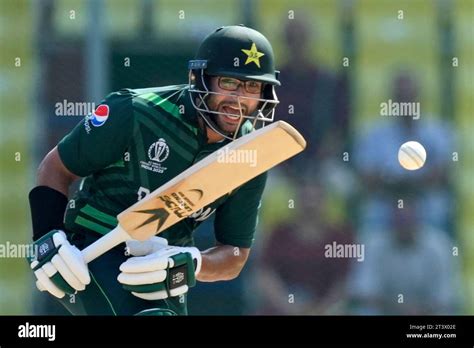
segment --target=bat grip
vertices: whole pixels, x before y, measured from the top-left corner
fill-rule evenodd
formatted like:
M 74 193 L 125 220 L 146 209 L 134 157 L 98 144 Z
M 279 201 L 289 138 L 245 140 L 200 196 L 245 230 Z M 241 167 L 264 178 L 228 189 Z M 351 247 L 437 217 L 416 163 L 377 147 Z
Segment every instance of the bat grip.
M 118 224 L 114 229 L 109 232 L 84 249 L 82 253 L 86 262 L 88 263 L 92 261 L 96 258 L 108 251 L 117 245 L 131 238 Z

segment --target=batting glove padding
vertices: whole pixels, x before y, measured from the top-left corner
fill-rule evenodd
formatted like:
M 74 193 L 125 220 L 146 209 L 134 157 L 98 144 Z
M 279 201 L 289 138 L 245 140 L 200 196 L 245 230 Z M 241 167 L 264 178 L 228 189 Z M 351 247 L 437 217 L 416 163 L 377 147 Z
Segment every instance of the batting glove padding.
M 194 286 L 196 281 L 195 276 L 199 273 L 201 265 L 201 255 L 198 249 L 194 247 L 185 247 L 163 246 L 160 249 L 148 255 L 144 256 L 131 257 L 120 266 L 121 272 L 117 278 L 125 290 L 131 291 L 133 295 L 146 300 L 158 300 L 181 295 L 187 293 L 190 287 Z
M 129 255 L 138 256 L 142 256 L 149 255 L 155 252 L 168 246 L 168 241 L 164 238 L 156 236 L 152 236 L 152 237 L 144 241 L 140 241 L 132 239 L 126 241 L 126 249 Z
M 37 279 L 36 286 L 41 291 L 47 291 L 56 297 L 61 298 L 68 294 L 73 294 L 77 291 L 81 291 L 91 282 L 87 265 L 80 251 L 74 246 L 69 243 L 64 232 L 59 230 L 53 230 L 34 242 L 37 252 L 34 258 L 29 259 L 30 265 Z

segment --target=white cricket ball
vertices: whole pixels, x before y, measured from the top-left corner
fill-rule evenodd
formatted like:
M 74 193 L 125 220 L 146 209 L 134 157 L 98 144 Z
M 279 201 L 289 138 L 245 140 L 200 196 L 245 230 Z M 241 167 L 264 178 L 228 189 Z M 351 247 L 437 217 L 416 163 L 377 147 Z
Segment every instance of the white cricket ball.
M 404 168 L 408 170 L 415 170 L 420 169 L 424 165 L 426 158 L 426 152 L 424 147 L 419 143 L 415 141 L 410 141 L 401 145 L 398 154 L 398 158 L 400 165 Z

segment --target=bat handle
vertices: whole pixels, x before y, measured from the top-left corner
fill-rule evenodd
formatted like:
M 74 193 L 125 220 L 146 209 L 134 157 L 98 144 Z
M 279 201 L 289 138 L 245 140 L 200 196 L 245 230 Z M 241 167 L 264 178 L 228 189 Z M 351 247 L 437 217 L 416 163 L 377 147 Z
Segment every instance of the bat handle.
M 117 245 L 131 238 L 118 224 L 115 228 L 102 237 L 97 240 L 82 251 L 85 261 L 88 263 L 92 261 L 96 258 L 108 251 Z

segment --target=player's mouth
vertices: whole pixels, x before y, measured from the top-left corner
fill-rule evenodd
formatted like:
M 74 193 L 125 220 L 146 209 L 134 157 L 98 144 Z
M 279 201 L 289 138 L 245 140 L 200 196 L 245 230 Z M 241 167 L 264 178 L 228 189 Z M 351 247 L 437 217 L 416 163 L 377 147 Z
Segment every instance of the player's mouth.
M 222 106 L 221 107 L 221 111 L 226 115 L 223 115 L 223 116 L 227 122 L 232 123 L 238 123 L 240 118 L 243 113 L 244 115 L 244 110 L 236 106 L 230 105 L 224 105 Z

